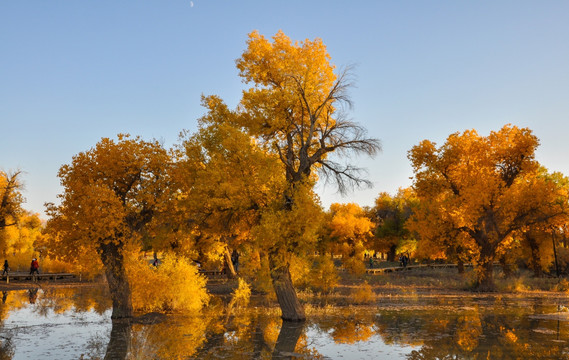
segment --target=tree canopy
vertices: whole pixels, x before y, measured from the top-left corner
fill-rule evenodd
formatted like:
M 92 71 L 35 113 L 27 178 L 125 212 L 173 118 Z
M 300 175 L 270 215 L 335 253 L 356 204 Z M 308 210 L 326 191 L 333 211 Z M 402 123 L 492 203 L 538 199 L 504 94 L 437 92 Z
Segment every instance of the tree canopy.
M 104 266 L 113 299 L 113 317 L 130 317 L 132 313 L 129 284 L 125 272 L 123 259 L 124 251 L 129 245 L 140 243 L 147 227 L 164 206 L 165 200 L 169 198 L 168 190 L 168 168 L 170 161 L 167 151 L 157 142 L 146 142 L 139 138 L 131 138 L 127 135 L 119 135 L 117 141 L 105 137 L 93 148 L 74 156 L 71 164 L 61 166 L 59 173 L 64 192 L 59 195 L 61 205 L 50 204 L 47 209 L 51 218 L 48 225 L 56 236 L 57 247 L 62 254 L 72 258 L 86 257 L 98 254 Z
M 489 136 L 481 136 L 474 130 L 451 134 L 440 148 L 426 139 L 408 153 L 414 170 L 414 188 L 420 200 L 420 205 L 415 213 L 414 228 L 425 240 L 445 248 L 464 249 L 460 251 L 471 251 L 470 257 L 478 261 L 481 267 L 478 279 L 480 289 L 493 289 L 492 267 L 499 253 L 506 251 L 511 243 L 514 232 L 530 224 L 544 221 L 559 213 L 549 211 L 551 206 L 560 205 L 556 185 L 537 176 L 539 165 L 535 158 L 535 151 L 540 142 L 530 129 L 507 125 L 498 131 L 491 132 Z

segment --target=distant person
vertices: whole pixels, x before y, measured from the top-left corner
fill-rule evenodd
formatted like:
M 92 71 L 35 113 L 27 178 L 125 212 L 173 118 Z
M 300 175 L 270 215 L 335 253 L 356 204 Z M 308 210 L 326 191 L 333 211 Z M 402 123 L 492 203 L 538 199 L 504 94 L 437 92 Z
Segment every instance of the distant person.
M 37 259 L 35 258 L 33 258 L 30 267 L 30 275 L 36 274 L 39 275 L 39 263 Z
M 234 269 L 237 273 L 238 270 L 239 262 L 239 254 L 236 249 L 234 249 L 231 255 L 231 259 Z
M 9 266 L 8 260 L 6 259 L 4 263 L 3 270 L 2 276 L 3 275 L 8 275 L 10 269 Z

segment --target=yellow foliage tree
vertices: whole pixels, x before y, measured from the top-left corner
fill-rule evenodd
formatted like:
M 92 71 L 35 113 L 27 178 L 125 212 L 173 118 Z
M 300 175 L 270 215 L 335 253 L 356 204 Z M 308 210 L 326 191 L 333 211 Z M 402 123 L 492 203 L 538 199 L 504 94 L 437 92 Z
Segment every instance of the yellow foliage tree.
M 365 272 L 365 266 L 363 262 L 363 256 L 365 249 L 372 237 L 371 229 L 372 231 L 373 224 L 364 210 L 358 205 L 354 203 L 342 204 L 334 203 L 330 205 L 330 221 L 327 225 L 329 231 L 329 235 L 332 240 L 331 249 L 334 253 L 340 253 L 343 257 L 344 264 L 351 272 L 360 274 Z
M 177 150 L 177 159 L 174 178 L 177 187 L 180 191 L 176 205 L 183 223 L 193 230 L 195 246 L 200 252 L 207 252 L 215 248 L 214 243 L 219 242 L 225 245 L 224 253 L 229 274 L 233 272 L 228 249 L 238 249 L 246 242 L 251 242 L 251 228 L 259 223 L 262 210 L 269 206 L 283 189 L 284 178 L 280 172 L 280 165 L 275 156 L 268 153 L 255 142 L 252 138 L 236 125 L 238 114 L 228 109 L 218 97 L 203 97 L 202 103 L 209 112 L 199 120 L 199 130 L 190 136 L 186 136 Z
M 420 205 L 414 215 L 413 229 L 421 235 L 421 239 L 437 244 L 445 249 L 455 251 L 461 246 L 472 251 L 471 255 L 479 264 L 478 287 L 481 291 L 494 289 L 493 276 L 493 265 L 499 252 L 504 251 L 510 245 L 513 233 L 527 225 L 542 222 L 559 213 L 548 209 L 561 206 L 556 199 L 557 190 L 554 184 L 537 176 L 538 164 L 534 156 L 539 142 L 529 129 L 508 125 L 484 138 L 472 130 L 450 135 L 440 148 L 426 139 L 410 150 L 409 155 L 415 174 L 414 187 L 420 200 Z
M 15 225 L 19 216 L 23 211 L 21 204 L 23 203 L 24 199 L 21 193 L 22 185 L 20 178 L 20 170 L 10 174 L 0 170 L 0 231 L 7 227 Z
M 153 266 L 140 259 L 134 254 L 127 257 L 126 268 L 132 292 L 132 302 L 134 310 L 149 312 L 154 311 L 196 312 L 209 302 L 209 296 L 205 288 L 207 279 L 198 273 L 197 267 L 186 258 L 169 253 L 163 256 L 158 267 Z
M 14 172 L 10 174 L 0 170 L 0 251 L 4 257 L 6 257 L 9 249 L 10 236 L 9 231 L 10 227 L 13 227 L 18 224 L 19 218 L 24 211 L 21 206 L 24 200 L 24 199 L 21 193 L 22 185 L 20 178 L 21 171 Z
M 124 249 L 129 245 L 141 246 L 143 234 L 161 212 L 165 201 L 170 198 L 168 191 L 168 167 L 171 162 L 167 151 L 157 142 L 147 142 L 137 137 L 132 139 L 127 135 L 119 135 L 117 141 L 105 137 L 92 148 L 73 157 L 72 163 L 61 167 L 58 175 L 64 190 L 63 194 L 59 195 L 60 205 L 48 204 L 48 213 L 50 217 L 48 228 L 54 234 L 52 246 L 61 254 L 70 258 L 98 256 L 104 267 L 113 303 L 113 318 L 127 318 L 132 316 L 131 292 L 124 264 Z
M 379 194 L 374 206 L 371 210 L 376 225 L 375 232 L 375 240 L 372 247 L 377 251 L 386 252 L 388 261 L 395 261 L 397 249 L 403 246 L 405 242 L 413 242 L 416 240 L 413 232 L 409 231 L 407 226 L 407 222 L 418 202 L 416 196 L 411 188 L 399 189 L 395 197 L 385 192 Z
M 561 233 L 563 233 L 563 227 L 567 224 L 569 213 L 567 212 L 566 205 L 569 200 L 569 179 L 560 173 L 556 172 L 549 174 L 546 169 L 542 167 L 539 171 L 539 177 L 556 188 L 556 191 L 549 193 L 550 197 L 548 200 L 551 205 L 542 209 L 543 213 L 542 216 L 548 211 L 550 216 L 545 220 L 530 224 L 516 232 L 520 244 L 529 261 L 529 266 L 534 270 L 534 274 L 537 278 L 542 275 L 544 269 L 548 269 L 554 260 L 555 255 L 555 238 Z
M 336 181 L 341 192 L 351 185 L 369 184 L 358 175 L 360 169 L 350 164 L 342 165 L 335 162 L 328 156 L 334 152 L 374 154 L 380 149 L 379 142 L 374 139 L 366 138 L 365 130 L 358 125 L 345 119 L 341 106 L 350 104 L 347 91 L 351 84 L 348 71 L 341 72 L 337 75 L 322 40 L 293 42 L 280 30 L 270 41 L 255 31 L 250 34 L 246 49 L 236 63 L 243 81 L 254 86 L 244 92 L 240 105 L 240 124 L 267 149 L 279 157 L 288 186 L 280 203 L 283 210 L 292 212 L 296 200 L 294 195 L 299 193 L 295 188 L 305 182 L 314 180 L 314 172 L 318 169 L 327 177 Z M 270 249 L 269 253 L 273 283 L 282 312 L 283 319 L 301 321 L 305 319 L 304 311 L 290 280 L 288 257 L 286 253 L 296 249 L 286 248 L 290 241 L 285 240 Z M 311 217 L 306 212 L 303 217 Z

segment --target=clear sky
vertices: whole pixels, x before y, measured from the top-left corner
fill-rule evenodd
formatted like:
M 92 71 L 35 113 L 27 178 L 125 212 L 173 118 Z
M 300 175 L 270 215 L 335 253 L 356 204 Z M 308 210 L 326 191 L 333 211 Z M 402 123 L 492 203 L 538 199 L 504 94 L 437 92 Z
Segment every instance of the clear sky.
M 333 187 L 318 188 L 325 208 L 332 202 L 353 202 L 371 206 L 380 191 L 395 193 L 399 187 L 410 187 L 412 173 L 406 152 L 425 138 L 442 144 L 449 134 L 475 128 L 482 136 L 508 123 L 532 129 L 541 142 L 536 158 L 551 171 L 569 172 L 569 1 L 480 0 L 476 1 L 396 1 L 329 1 L 142 0 L 52 1 L 38 0 L 0 0 L 0 170 L 23 170 L 25 209 L 44 214 L 43 202 L 54 202 L 61 191 L 57 174 L 60 165 L 70 163 L 72 156 L 93 146 L 102 138 L 124 133 L 162 140 L 167 147 L 177 142 L 181 129 L 196 130 L 197 119 L 205 113 L 199 102 L 201 94 L 218 94 L 233 108 L 240 98 L 243 85 L 234 64 L 245 48 L 248 33 L 255 30 L 270 38 L 280 29 L 294 40 L 322 38 L 337 67 L 355 64 L 356 87 L 350 93 L 355 106 L 350 116 L 369 130 L 369 136 L 381 139 L 384 150 L 374 159 L 360 158 L 353 160 L 366 167 L 375 187 L 340 197 Z

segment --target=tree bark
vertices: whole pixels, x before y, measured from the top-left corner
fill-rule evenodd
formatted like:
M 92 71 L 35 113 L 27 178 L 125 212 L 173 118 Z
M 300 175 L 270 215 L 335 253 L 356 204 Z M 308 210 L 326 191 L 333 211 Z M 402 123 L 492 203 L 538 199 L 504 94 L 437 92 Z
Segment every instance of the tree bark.
M 534 277 L 540 277 L 543 275 L 541 265 L 541 259 L 539 246 L 535 240 L 531 235 L 526 233 L 525 238 L 530 248 L 531 252 L 531 258 L 530 265 L 534 272 Z
M 496 254 L 496 250 L 487 235 L 483 232 L 478 232 L 472 235 L 479 248 L 480 254 L 477 272 L 477 291 L 490 292 L 495 290 L 495 286 L 493 276 L 493 264 Z
M 460 259 L 457 260 L 457 265 L 458 273 L 460 274 L 464 274 L 465 270 L 464 265 L 464 261 L 463 261 Z
M 479 265 L 478 274 L 478 281 L 477 290 L 484 292 L 490 292 L 495 290 L 495 286 L 493 276 L 493 257 L 483 257 Z
M 306 318 L 303 305 L 300 302 L 297 296 L 296 291 L 293 286 L 288 263 L 284 261 L 281 257 L 276 254 L 270 254 L 269 259 L 270 271 L 274 289 L 282 312 L 282 319 L 286 321 L 304 321 Z
M 511 264 L 507 262 L 507 259 L 505 255 L 500 257 L 500 263 L 502 267 L 503 272 L 505 277 L 507 278 L 511 277 L 514 271 Z
M 233 264 L 229 250 L 229 249 L 226 248 L 224 254 L 224 260 L 225 264 L 226 274 L 228 278 L 233 279 L 237 277 L 237 274 L 233 265 Z
M 124 259 L 121 250 L 121 245 L 115 243 L 112 241 L 108 243 L 100 245 L 100 254 L 104 267 L 113 305 L 112 319 L 131 318 L 133 313 L 130 288 L 124 264 Z

